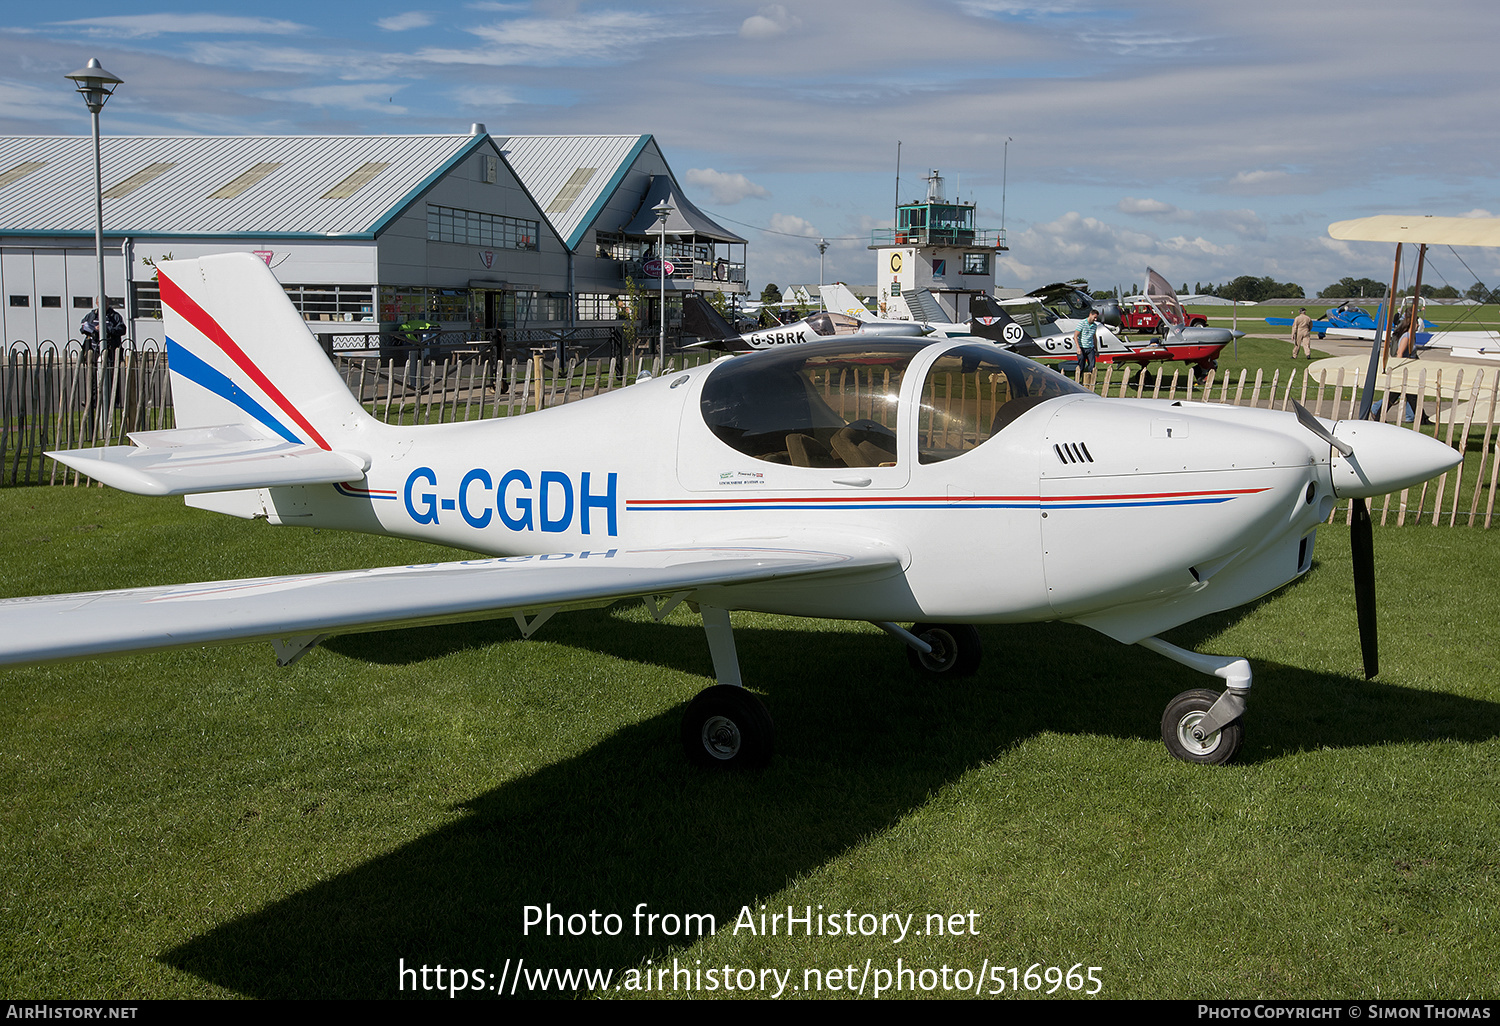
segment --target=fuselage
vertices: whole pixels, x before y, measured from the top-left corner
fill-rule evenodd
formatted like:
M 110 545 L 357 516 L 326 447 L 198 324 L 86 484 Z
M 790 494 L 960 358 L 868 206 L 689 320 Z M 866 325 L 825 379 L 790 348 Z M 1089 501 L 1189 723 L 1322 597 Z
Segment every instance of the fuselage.
M 275 522 L 393 534 L 491 554 L 560 559 L 682 544 L 818 545 L 859 539 L 900 552 L 901 569 L 852 588 L 762 585 L 737 592 L 734 608 L 856 619 L 994 622 L 1072 619 L 1128 641 L 1255 598 L 1309 569 L 1313 531 L 1332 508 L 1329 457 L 1289 414 L 1149 401 L 1105 400 L 987 342 L 869 343 L 848 340 L 724 360 L 520 418 L 412 428 L 367 422 L 339 445 L 371 454 L 363 481 L 239 492 L 239 509 L 206 495 L 193 504 L 267 516 Z M 1102 551 L 1118 537 L 1166 539 L 1162 545 L 1131 545 Z

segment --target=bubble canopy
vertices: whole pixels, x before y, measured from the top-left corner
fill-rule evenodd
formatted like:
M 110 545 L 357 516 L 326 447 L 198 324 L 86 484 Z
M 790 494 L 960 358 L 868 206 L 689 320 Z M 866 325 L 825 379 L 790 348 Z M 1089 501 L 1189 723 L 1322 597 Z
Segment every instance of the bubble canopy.
M 932 345 L 918 341 L 872 340 L 857 344 L 845 341 L 799 345 L 722 361 L 711 371 L 701 394 L 700 411 L 711 433 L 737 451 L 766 462 L 805 467 L 889 467 L 914 456 L 923 464 L 954 458 L 981 445 L 1029 409 L 1053 397 L 1090 391 L 1033 361 L 986 342 L 959 343 L 940 353 L 927 369 L 921 387 L 902 402 L 903 383 L 914 360 Z M 902 440 L 903 425 L 916 422 L 914 454 Z

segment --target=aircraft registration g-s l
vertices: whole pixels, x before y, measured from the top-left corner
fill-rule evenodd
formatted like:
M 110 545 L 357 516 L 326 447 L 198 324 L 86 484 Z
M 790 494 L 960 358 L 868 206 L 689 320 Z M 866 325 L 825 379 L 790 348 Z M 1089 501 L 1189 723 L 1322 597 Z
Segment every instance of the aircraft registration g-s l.
M 973 333 L 994 339 L 1022 355 L 1041 360 L 1075 360 L 1079 354 L 1074 335 L 1093 302 L 1084 294 L 1065 283 L 1045 287 L 1017 300 L 997 301 L 986 295 L 972 298 Z M 1171 285 L 1148 266 L 1146 291 L 1142 298 L 1151 306 L 1166 329 L 1161 339 L 1151 337 L 1131 339 L 1105 325 L 1121 326 L 1119 306 L 1102 308 L 1096 343 L 1099 362 L 1135 363 L 1142 368 L 1155 361 L 1181 361 L 1194 365 L 1204 375 L 1215 368 L 1222 349 L 1244 334 L 1236 330 L 1191 325 Z M 1061 305 L 1079 317 L 1059 317 L 1055 309 Z
M 659 615 L 684 600 L 702 616 L 718 681 L 689 703 L 681 734 L 690 758 L 703 765 L 762 765 L 771 757 L 773 726 L 763 704 L 742 686 L 728 611 L 745 610 L 871 621 L 904 642 L 914 664 L 935 674 L 972 674 L 981 655 L 973 624 L 1069 620 L 1225 679 L 1227 691 L 1188 690 L 1166 707 L 1162 737 L 1175 757 L 1218 764 L 1236 754 L 1251 675 L 1247 660 L 1186 652 L 1155 637 L 1172 626 L 1253 600 L 1310 569 L 1315 531 L 1339 496 L 1378 495 L 1428 478 L 1458 461 L 1454 451 L 1416 432 L 1371 422 L 1328 422 L 1253 409 L 1102 399 L 1050 370 L 985 341 L 869 337 L 799 345 L 716 362 L 520 418 L 421 426 L 382 425 L 367 414 L 323 355 L 270 271 L 252 255 L 234 254 L 159 265 L 178 429 L 134 434 L 135 444 L 54 454 L 90 477 L 140 494 L 185 495 L 192 506 L 273 522 L 399 535 L 495 554 L 451 563 L 0 601 L 0 662 L 15 664 L 244 640 L 271 640 L 283 665 L 332 634 L 513 615 L 527 636 L 554 612 L 643 595 Z M 1089 539 L 1132 531 L 1174 538 L 1172 547 L 1138 546 L 1100 562 Z

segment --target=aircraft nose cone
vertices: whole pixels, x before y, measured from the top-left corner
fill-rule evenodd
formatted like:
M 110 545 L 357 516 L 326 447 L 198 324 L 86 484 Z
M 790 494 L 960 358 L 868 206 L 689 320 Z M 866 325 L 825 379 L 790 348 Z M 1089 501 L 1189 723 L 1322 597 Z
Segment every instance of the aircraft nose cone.
M 1227 345 L 1244 334 L 1230 329 L 1212 327 L 1188 327 L 1176 329 L 1176 336 L 1180 342 L 1201 345 Z
M 1411 429 L 1371 421 L 1342 421 L 1334 426 L 1334 436 L 1354 450 L 1348 458 L 1334 452 L 1332 463 L 1334 493 L 1342 498 L 1373 497 L 1418 484 L 1454 467 L 1462 460 L 1461 454 L 1439 441 Z

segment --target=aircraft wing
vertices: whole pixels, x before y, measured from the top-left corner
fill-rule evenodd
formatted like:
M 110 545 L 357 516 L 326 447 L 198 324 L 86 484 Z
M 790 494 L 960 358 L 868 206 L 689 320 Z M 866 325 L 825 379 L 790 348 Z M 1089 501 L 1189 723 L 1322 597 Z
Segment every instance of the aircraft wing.
M 153 496 L 179 495 L 235 489 L 356 481 L 363 477 L 368 465 L 366 458 L 293 441 L 255 436 L 236 424 L 216 427 L 177 429 L 132 433 L 136 446 L 113 446 L 53 452 L 47 454 L 87 476 L 124 491 Z
M 1274 326 L 1290 327 L 1293 323 L 1293 318 L 1271 317 L 1267 317 L 1263 320 L 1268 324 Z M 1326 332 L 1330 326 L 1330 322 L 1323 320 L 1314 320 L 1310 322 L 1310 330 L 1315 333 L 1319 333 Z
M 465 560 L 445 563 L 0 600 L 0 665 L 14 665 L 253 640 L 283 642 L 277 653 L 300 652 L 324 636 L 598 606 L 626 597 L 687 592 L 696 600 L 733 608 L 733 594 L 723 590 L 793 578 L 876 575 L 899 569 L 901 556 L 884 546 L 841 539 L 835 549 L 746 546 L 611 549 Z

